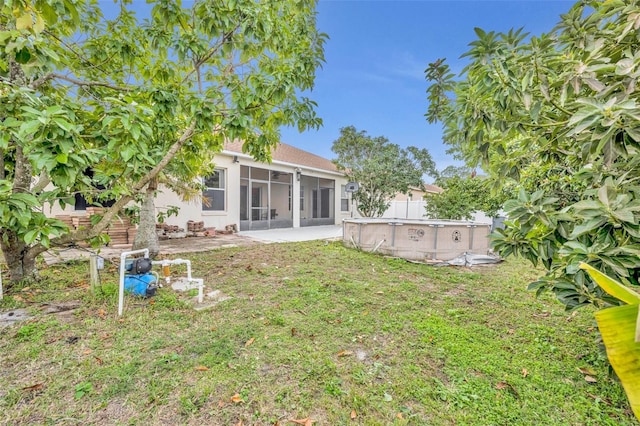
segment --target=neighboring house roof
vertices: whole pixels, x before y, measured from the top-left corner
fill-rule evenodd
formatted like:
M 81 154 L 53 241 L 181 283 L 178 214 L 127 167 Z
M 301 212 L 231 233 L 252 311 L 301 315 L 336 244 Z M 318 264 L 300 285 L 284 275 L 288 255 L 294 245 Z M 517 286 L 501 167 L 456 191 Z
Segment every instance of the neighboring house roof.
M 411 199 L 418 200 L 422 198 L 428 194 L 435 194 L 440 193 L 444 191 L 444 189 L 435 185 L 428 184 L 424 183 L 424 189 L 420 188 L 412 187 L 410 189 L 409 194 L 405 194 L 399 193 L 394 196 L 390 201 L 406 201 Z M 411 194 L 411 197 L 408 195 Z
M 438 186 L 429 184 L 424 184 L 426 193 L 441 193 L 445 190 L 444 189 Z
M 272 158 L 274 161 L 309 167 L 311 168 L 325 170 L 333 172 L 339 172 L 335 164 L 327 159 L 284 143 L 279 143 L 276 148 L 272 152 Z M 234 153 L 242 154 L 242 141 L 234 141 L 232 142 L 226 142 L 224 146 L 224 150 Z

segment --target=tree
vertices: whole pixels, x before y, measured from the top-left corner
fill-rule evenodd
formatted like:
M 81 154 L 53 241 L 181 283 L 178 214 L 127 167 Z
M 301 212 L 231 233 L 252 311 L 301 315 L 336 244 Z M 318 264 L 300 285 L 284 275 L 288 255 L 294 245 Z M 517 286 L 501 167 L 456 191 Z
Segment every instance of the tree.
M 451 165 L 438 172 L 437 181 L 442 183 L 442 180 L 454 177 L 459 177 L 463 178 L 472 176 L 475 176 L 475 170 L 467 166 L 455 166 Z
M 35 258 L 49 246 L 96 238 L 131 200 L 147 191 L 147 187 L 161 172 L 186 181 L 212 170 L 212 156 L 223 147 L 224 140 L 243 139 L 243 150 L 261 161 L 269 161 L 271 149 L 278 143 L 279 127 L 293 124 L 302 129 L 322 124 L 314 112 L 315 102 L 297 94 L 313 87 L 316 69 L 322 62 L 325 36 L 316 30 L 315 0 L 300 1 L 256 2 L 249 0 L 201 0 L 184 9 L 177 0 L 158 0 L 149 5 L 146 20 L 139 19 L 129 1 L 120 1 L 106 17 L 98 3 L 73 0 L 16 0 L 2 2 L 0 20 L 0 244 L 14 282 L 35 277 Z M 45 214 L 46 205 L 67 205 L 78 192 L 94 203 L 112 199 L 115 203 L 100 216 L 92 217 L 92 228 L 73 230 Z
M 592 303 L 601 306 L 617 302 L 606 295 L 578 266 L 585 261 L 607 274 L 620 277 L 624 284 L 636 285 L 638 281 L 638 256 L 640 252 L 640 187 L 637 183 L 639 177 L 640 107 L 636 85 L 640 71 L 640 57 L 637 52 L 638 2 L 578 2 L 561 20 L 553 33 L 529 37 L 520 30 L 499 34 L 475 29 L 478 36 L 465 56 L 471 58 L 460 79 L 455 82 L 444 61 L 433 62 L 427 70 L 427 76 L 434 84 L 429 90 L 431 105 L 427 116 L 428 120 L 442 120 L 445 128 L 445 141 L 472 165 L 480 164 L 499 180 L 516 179 L 521 187 L 518 197 L 506 203 L 507 228 L 495 238 L 495 246 L 503 255 L 518 254 L 544 266 L 548 274 L 530 287 L 539 291 L 552 290 L 569 309 Z
M 627 298 L 624 292 L 631 294 L 640 280 L 640 264 L 640 123 L 638 31 L 640 27 L 640 1 L 580 1 L 566 13 L 552 33 L 528 38 L 521 30 L 500 34 L 476 29 L 477 38 L 465 56 L 471 59 L 457 82 L 442 60 L 429 65 L 426 76 L 435 84 L 428 89 L 431 104 L 427 119 L 444 121 L 446 141 L 463 157 L 472 163 L 482 162 L 484 169 L 501 178 L 509 176 L 521 182 L 518 198 L 505 203 L 507 228 L 496 235 L 493 246 L 503 255 L 520 255 L 546 268 L 546 275 L 529 287 L 538 291 L 552 290 L 568 310 L 590 304 L 601 307 L 637 302 L 637 297 Z M 598 321 L 607 320 L 603 335 L 608 352 L 612 334 L 625 341 L 616 343 L 616 351 L 608 354 L 611 360 L 624 355 L 633 361 L 620 369 L 612 362 L 625 387 L 636 416 L 640 418 L 640 388 L 627 385 L 640 382 L 640 371 L 637 367 L 638 342 L 637 306 L 609 308 L 597 312 Z M 609 276 L 619 278 L 619 284 L 607 286 Z M 607 293 L 602 286 L 619 290 Z
M 481 211 L 491 217 L 495 217 L 507 198 L 503 193 L 494 194 L 491 180 L 485 177 L 468 174 L 464 176 L 456 175 L 445 177 L 441 174 L 434 182 L 445 190 L 441 193 L 425 195 L 427 202 L 425 209 L 428 217 L 435 219 L 471 220 L 474 212 Z M 444 172 L 448 175 L 450 171 L 445 168 Z
M 358 131 L 352 126 L 340 128 L 340 137 L 332 143 L 332 151 L 338 156 L 334 161 L 338 168 L 344 171 L 348 179 L 359 183 L 359 190 L 353 193 L 353 200 L 360 214 L 365 217 L 379 217 L 389 208 L 389 200 L 399 193 L 407 194 L 413 188 L 424 188 L 423 178 L 425 174 L 435 175 L 436 171 L 435 165 L 428 151 L 411 146 L 405 149 L 395 144 L 390 143 L 388 139 L 382 136 L 374 137 L 368 136 L 365 131 Z

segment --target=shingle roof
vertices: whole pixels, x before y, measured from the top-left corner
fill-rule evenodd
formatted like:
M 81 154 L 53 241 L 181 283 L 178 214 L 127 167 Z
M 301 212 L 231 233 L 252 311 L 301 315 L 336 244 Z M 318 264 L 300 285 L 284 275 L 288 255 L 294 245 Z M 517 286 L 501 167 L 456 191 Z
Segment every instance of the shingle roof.
M 423 185 L 425 186 L 426 192 L 433 193 L 441 193 L 445 190 L 439 186 L 428 184 Z
M 339 171 L 334 163 L 327 159 L 284 143 L 279 143 L 274 151 L 272 151 L 272 160 L 283 162 L 319 169 L 335 172 Z M 233 152 L 242 153 L 242 141 L 234 141 L 232 142 L 226 142 L 224 148 L 225 150 Z

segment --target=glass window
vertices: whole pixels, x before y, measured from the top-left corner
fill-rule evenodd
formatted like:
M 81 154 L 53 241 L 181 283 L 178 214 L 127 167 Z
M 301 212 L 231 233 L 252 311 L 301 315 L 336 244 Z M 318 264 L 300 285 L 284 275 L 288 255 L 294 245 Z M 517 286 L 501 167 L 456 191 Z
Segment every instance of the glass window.
M 346 191 L 346 185 L 341 185 L 341 211 L 345 212 L 345 211 L 349 212 L 349 199 L 348 194 Z
M 220 169 L 216 169 L 214 173 L 204 178 L 204 183 L 205 189 L 203 192 L 203 198 L 202 209 L 206 211 L 225 211 L 225 170 Z

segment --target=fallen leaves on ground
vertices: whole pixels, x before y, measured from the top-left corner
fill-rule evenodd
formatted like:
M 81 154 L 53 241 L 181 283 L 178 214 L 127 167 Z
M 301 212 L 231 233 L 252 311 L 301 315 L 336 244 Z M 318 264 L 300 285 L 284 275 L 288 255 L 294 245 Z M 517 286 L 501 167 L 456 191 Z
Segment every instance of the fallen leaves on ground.
M 230 400 L 234 403 L 237 404 L 244 402 L 243 398 L 237 393 L 236 394 L 232 396 Z
M 519 394 L 513 385 L 505 381 L 501 381 L 497 383 L 496 382 L 495 388 L 498 390 L 505 390 L 505 389 L 510 392 L 511 394 L 517 398 L 519 398 Z
M 247 347 L 253 344 L 255 340 L 255 338 L 251 337 L 253 338 L 251 338 L 246 342 L 244 346 Z
M 357 414 L 355 410 L 352 410 L 350 416 L 350 417 L 352 420 L 357 418 Z
M 608 406 L 612 406 L 612 402 L 606 398 L 603 398 L 603 397 L 591 394 L 589 394 L 587 395 L 598 402 L 602 402 Z
M 596 373 L 592 368 L 588 367 L 581 367 L 583 368 L 578 368 L 578 371 L 584 375 L 596 375 Z
M 551 313 L 549 312 L 543 312 L 539 314 L 533 314 L 533 317 L 539 318 L 543 318 L 550 317 Z
M 344 357 L 353 355 L 353 351 L 347 350 L 342 350 L 337 353 L 338 358 L 339 357 Z
M 197 366 L 195 368 L 196 371 L 208 371 L 209 369 L 208 367 L 201 365 Z
M 288 421 L 294 423 L 299 424 L 305 426 L 311 426 L 316 421 L 309 418 L 304 418 L 306 419 L 292 419 Z
M 44 384 L 43 383 L 40 383 L 22 388 L 23 391 L 31 392 L 40 390 L 44 388 Z
M 526 368 L 522 368 L 522 377 L 525 378 L 527 377 L 529 373 L 527 369 Z
M 577 368 L 579 372 L 584 375 L 584 380 L 589 383 L 596 383 L 597 379 L 594 377 L 592 377 L 596 375 L 596 371 L 589 367 L 588 367 Z

